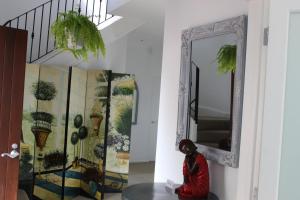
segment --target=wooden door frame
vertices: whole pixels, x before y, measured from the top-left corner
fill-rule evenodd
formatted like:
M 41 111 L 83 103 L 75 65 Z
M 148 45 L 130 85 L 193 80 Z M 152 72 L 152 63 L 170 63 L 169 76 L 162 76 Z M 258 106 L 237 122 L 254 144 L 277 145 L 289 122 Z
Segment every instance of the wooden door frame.
M 270 15 L 269 26 L 270 24 L 268 55 L 267 64 L 266 83 L 265 96 L 262 134 L 261 157 L 259 177 L 258 200 L 264 200 L 269 199 L 276 200 L 278 199 L 281 156 L 283 129 L 284 107 L 286 83 L 287 61 L 288 40 L 289 28 L 289 18 L 293 8 L 300 8 L 300 3 L 295 0 L 290 0 L 282 1 L 270 0 Z
M 27 42 L 27 31 L 20 30 L 4 27 L 0 27 L 0 102 L 0 134 L 1 138 L 0 143 L 0 153 L 11 151 L 11 146 L 13 143 L 20 144 L 20 140 L 22 120 L 24 86 Z M 0 169 L 1 173 L 0 186 L 0 199 L 7 200 L 13 200 L 17 199 L 19 172 L 19 159 L 13 159 L 6 157 L 0 157 Z

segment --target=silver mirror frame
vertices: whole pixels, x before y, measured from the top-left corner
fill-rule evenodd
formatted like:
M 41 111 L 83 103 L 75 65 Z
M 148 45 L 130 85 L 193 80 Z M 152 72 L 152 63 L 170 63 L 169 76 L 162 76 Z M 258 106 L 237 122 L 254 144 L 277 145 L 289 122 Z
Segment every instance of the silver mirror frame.
M 178 150 L 179 143 L 181 140 L 189 137 L 189 113 L 190 89 L 190 69 L 191 63 L 190 59 L 191 55 L 191 47 L 192 41 L 226 34 L 234 33 L 237 37 L 237 68 L 235 73 L 234 84 L 233 105 L 232 140 L 231 151 L 227 151 L 203 145 L 197 144 L 198 150 L 201 153 L 209 160 L 211 160 L 223 165 L 238 168 L 239 162 L 240 143 L 242 122 L 243 99 L 244 87 L 245 62 L 246 52 L 247 17 L 247 16 L 242 15 L 238 17 L 210 24 L 196 27 L 185 30 L 182 33 L 181 62 L 178 105 L 178 115 L 176 143 L 176 149 Z

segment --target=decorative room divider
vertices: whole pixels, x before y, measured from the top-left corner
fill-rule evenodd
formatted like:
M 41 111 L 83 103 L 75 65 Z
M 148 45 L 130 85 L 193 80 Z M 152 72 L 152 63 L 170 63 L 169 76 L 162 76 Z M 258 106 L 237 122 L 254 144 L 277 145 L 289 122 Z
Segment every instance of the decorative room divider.
M 72 199 L 79 195 L 102 200 L 105 192 L 120 192 L 126 186 L 128 178 L 130 141 L 130 136 L 135 86 L 134 76 L 126 74 L 118 74 L 103 70 L 85 70 L 75 67 L 65 67 L 38 65 L 31 64 L 26 67 L 22 130 L 19 188 L 25 190 L 31 199 L 53 200 L 58 199 Z

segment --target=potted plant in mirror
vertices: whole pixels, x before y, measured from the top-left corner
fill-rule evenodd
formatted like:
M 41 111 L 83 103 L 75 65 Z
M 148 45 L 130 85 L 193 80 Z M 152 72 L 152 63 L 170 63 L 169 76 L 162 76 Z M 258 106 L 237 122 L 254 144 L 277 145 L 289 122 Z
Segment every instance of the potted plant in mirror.
M 97 135 L 98 136 L 100 128 L 101 123 L 103 119 L 102 110 L 102 104 L 100 100 L 95 100 L 94 104 L 91 111 L 90 118 L 92 122 L 93 131 L 94 135 Z
M 217 54 L 217 59 L 218 69 L 219 73 L 226 73 L 231 72 L 229 73 L 234 73 L 236 69 L 236 62 L 237 46 L 235 45 L 223 45 L 219 50 Z
M 52 34 L 55 38 L 57 48 L 62 50 L 71 52 L 76 59 L 82 58 L 86 61 L 88 58 L 88 53 L 90 52 L 94 54 L 94 56 L 98 57 L 100 53 L 104 56 L 106 51 L 104 43 L 100 32 L 95 24 L 86 16 L 84 16 L 74 11 L 69 11 L 64 13 L 60 13 L 56 21 L 52 24 L 51 29 Z

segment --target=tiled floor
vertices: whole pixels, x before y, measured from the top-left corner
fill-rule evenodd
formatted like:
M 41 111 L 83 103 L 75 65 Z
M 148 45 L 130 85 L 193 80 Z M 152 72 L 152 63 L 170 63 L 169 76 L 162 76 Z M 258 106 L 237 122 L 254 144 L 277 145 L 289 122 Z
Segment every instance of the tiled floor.
M 153 182 L 154 180 L 154 162 L 148 162 L 146 163 L 134 163 L 130 164 L 129 175 L 129 185 L 132 185 L 140 183 L 149 182 Z M 105 200 L 121 200 L 121 194 L 105 194 Z
M 135 184 L 149 182 L 153 182 L 154 180 L 154 162 L 148 162 L 146 163 L 134 163 L 130 164 L 129 175 L 129 185 L 133 185 Z M 105 200 L 121 200 L 121 194 L 105 194 Z M 21 200 L 28 200 L 28 199 L 25 192 L 21 191 L 19 191 L 18 199 Z M 90 199 L 82 197 L 78 197 L 73 200 L 88 200 Z

